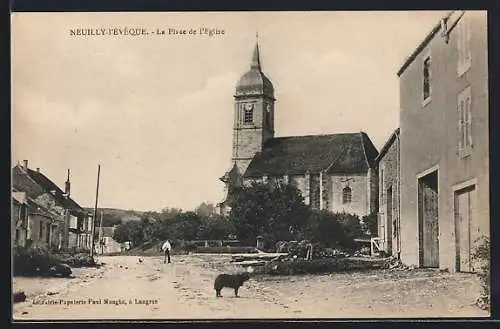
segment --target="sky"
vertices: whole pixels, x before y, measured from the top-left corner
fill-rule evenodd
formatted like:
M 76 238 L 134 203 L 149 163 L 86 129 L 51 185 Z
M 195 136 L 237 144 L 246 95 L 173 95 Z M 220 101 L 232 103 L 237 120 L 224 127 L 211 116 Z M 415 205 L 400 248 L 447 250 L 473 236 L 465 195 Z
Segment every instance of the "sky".
M 275 87 L 275 136 L 287 136 L 365 131 L 379 150 L 399 123 L 399 83 L 396 73 L 404 61 L 445 13 L 437 11 L 351 12 L 318 12 L 78 13 L 12 13 L 12 110 L 12 166 L 26 159 L 31 169 L 38 169 L 63 189 L 68 169 L 71 169 L 71 197 L 84 207 L 94 207 L 97 181 L 97 166 L 101 166 L 98 206 L 147 211 L 173 207 L 188 210 L 196 208 L 201 202 L 218 203 L 224 198 L 223 183 L 218 179 L 230 168 L 234 92 L 237 81 L 249 69 L 257 31 L 262 69 Z M 71 29 L 141 28 L 149 31 L 165 30 L 166 34 L 71 36 Z M 168 29 L 217 29 L 225 34 L 168 35 Z

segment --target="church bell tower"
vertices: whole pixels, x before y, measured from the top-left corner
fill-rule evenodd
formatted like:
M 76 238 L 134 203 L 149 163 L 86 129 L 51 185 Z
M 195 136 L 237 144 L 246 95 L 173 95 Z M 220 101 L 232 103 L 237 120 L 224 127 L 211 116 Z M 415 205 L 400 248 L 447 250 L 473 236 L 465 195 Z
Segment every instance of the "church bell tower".
M 264 143 L 269 139 L 274 137 L 274 88 L 271 82 L 262 71 L 258 41 L 257 39 L 253 53 L 250 68 L 239 80 L 236 86 L 234 97 L 233 142 L 232 146 L 231 169 L 224 174 L 220 179 L 225 185 L 225 197 L 224 201 L 218 204 L 220 213 L 227 215 L 230 209 L 230 204 L 234 189 L 242 186 L 244 173 L 255 155 L 262 150 Z
M 232 163 L 236 164 L 240 173 L 244 174 L 248 166 L 256 153 L 260 152 L 266 140 L 274 137 L 274 88 L 271 82 L 263 72 L 261 66 L 259 45 L 257 40 L 254 50 L 249 70 L 241 77 L 236 86 L 236 91 L 234 97 L 234 113 Z

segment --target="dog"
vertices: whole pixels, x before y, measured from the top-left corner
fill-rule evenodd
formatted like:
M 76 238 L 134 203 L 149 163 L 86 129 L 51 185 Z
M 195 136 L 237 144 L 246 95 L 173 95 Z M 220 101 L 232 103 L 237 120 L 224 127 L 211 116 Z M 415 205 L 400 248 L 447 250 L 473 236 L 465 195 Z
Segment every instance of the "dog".
M 221 290 L 225 287 L 234 289 L 235 297 L 239 297 L 238 294 L 238 290 L 244 283 L 250 279 L 249 273 L 245 272 L 246 273 L 234 274 L 221 274 L 217 276 L 214 282 L 214 288 L 216 292 L 216 297 L 223 297 L 221 294 Z

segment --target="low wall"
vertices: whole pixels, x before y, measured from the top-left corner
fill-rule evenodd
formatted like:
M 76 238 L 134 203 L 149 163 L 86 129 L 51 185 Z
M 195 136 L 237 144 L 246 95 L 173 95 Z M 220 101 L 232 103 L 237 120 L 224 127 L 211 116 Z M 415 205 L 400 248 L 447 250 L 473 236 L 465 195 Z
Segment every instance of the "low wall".
M 263 266 L 258 272 L 264 274 L 277 275 L 315 274 L 353 271 L 390 268 L 388 259 L 376 259 L 366 258 L 348 257 L 340 258 L 333 258 L 310 260 L 298 260 L 272 261 Z

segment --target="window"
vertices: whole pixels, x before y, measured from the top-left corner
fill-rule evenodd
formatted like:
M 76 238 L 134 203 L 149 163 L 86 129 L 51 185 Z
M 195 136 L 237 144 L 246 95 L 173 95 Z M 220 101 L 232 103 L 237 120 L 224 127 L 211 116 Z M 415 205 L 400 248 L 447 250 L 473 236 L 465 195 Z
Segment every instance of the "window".
M 458 96 L 457 104 L 458 114 L 457 112 L 458 118 L 458 150 L 460 156 L 465 156 L 469 154 L 472 147 L 472 115 L 471 90 L 470 86 L 462 91 Z
M 384 185 L 384 168 L 382 164 L 382 167 L 380 171 L 380 180 L 379 185 L 380 187 L 379 192 L 381 197 L 383 197 Z
M 430 102 L 431 92 L 431 60 L 430 56 L 426 56 L 423 62 L 423 99 L 424 105 L 428 103 L 429 100 Z
M 351 203 L 352 199 L 352 191 L 350 187 L 348 186 L 346 186 L 343 190 L 342 199 L 342 203 L 344 204 Z
M 457 40 L 457 49 L 458 55 L 457 72 L 459 76 L 463 74 L 470 68 L 471 64 L 471 49 L 470 45 L 471 37 L 470 22 L 466 15 L 463 15 L 458 23 Z
M 76 229 L 77 227 L 77 217 L 76 217 L 72 215 L 70 215 L 69 218 L 69 228 L 71 228 Z
M 252 123 L 253 121 L 253 109 L 249 108 L 246 108 L 244 111 L 244 123 Z
M 42 239 L 43 237 L 43 223 L 40 222 L 39 225 L 39 238 Z
M 32 231 L 32 227 L 33 223 L 31 218 L 29 217 L 31 216 L 27 216 L 27 220 L 26 225 L 27 232 L 26 235 L 27 239 L 32 239 L 33 232 Z
M 269 103 L 266 107 L 265 117 L 266 125 L 268 129 L 272 130 L 273 126 L 272 119 L 272 105 L 270 104 Z
M 46 242 L 49 243 L 50 243 L 50 223 L 47 223 L 46 226 Z
M 27 220 L 27 207 L 25 205 L 21 204 L 20 207 L 20 212 L 19 214 L 21 222 L 23 225 L 26 224 Z

